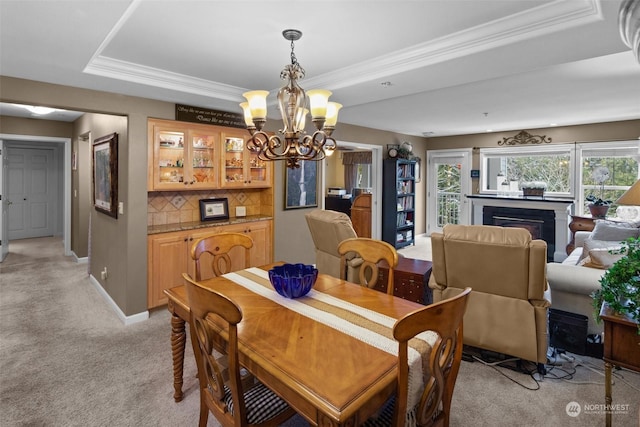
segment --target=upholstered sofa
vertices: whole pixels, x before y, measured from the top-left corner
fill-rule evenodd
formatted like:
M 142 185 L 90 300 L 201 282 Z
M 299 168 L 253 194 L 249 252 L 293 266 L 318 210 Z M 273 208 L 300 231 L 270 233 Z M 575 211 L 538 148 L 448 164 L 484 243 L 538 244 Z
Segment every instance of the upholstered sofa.
M 464 318 L 463 329 L 465 344 L 538 363 L 539 370 L 547 360 L 547 312 L 551 303 L 545 274 L 547 244 L 541 240 L 533 240 L 528 230 L 517 228 L 477 225 L 446 225 L 441 233 L 431 233 L 433 264 L 429 285 L 433 292 L 433 301 L 437 302 L 458 294 L 466 287 L 472 288 Z
M 551 308 L 586 316 L 588 320 L 588 334 L 600 334 L 603 330 L 603 325 L 596 322 L 592 301 L 590 294 L 601 286 L 599 282 L 606 270 L 621 256 L 610 251 L 621 247 L 621 242 L 630 237 L 638 237 L 640 233 L 640 223 L 620 222 L 601 220 L 596 220 L 593 232 L 578 231 L 575 235 L 575 248 L 569 256 L 561 263 L 547 263 L 547 277 L 551 291 Z

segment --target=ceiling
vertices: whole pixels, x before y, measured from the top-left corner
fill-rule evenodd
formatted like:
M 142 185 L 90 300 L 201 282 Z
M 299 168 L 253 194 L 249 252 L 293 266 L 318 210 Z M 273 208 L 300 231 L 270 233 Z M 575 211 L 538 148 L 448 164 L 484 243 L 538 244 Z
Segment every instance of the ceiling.
M 343 104 L 339 122 L 419 136 L 439 136 L 525 129 L 635 119 L 640 118 L 640 65 L 619 35 L 617 18 L 621 0 L 542 0 L 286 1 L 183 1 L 171 0 L 16 1 L 0 0 L 0 75 L 123 94 L 240 113 L 239 103 L 245 90 L 266 89 L 275 92 L 281 85 L 280 72 L 290 59 L 290 43 L 280 35 L 285 28 L 297 28 L 304 34 L 295 44 L 295 56 L 307 72 L 301 87 L 331 89 L 333 100 Z M 278 117 L 275 105 L 270 106 L 270 117 Z M 10 114 L 6 104 L 0 112 Z

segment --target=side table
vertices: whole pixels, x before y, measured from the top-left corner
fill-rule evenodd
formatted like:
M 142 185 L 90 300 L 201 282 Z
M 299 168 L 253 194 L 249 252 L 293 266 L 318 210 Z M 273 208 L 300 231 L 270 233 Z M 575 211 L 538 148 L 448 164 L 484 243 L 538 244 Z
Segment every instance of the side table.
M 604 323 L 604 348 L 605 374 L 605 384 L 606 426 L 611 427 L 612 419 L 611 407 L 612 401 L 612 395 L 611 374 L 613 365 L 640 372 L 640 335 L 638 335 L 638 324 L 629 316 L 616 313 L 605 303 L 601 306 L 600 316 Z
M 566 252 L 568 256 L 575 248 L 575 233 L 578 231 L 592 231 L 595 227 L 595 221 L 592 217 L 572 215 L 572 219 L 569 224 L 569 228 L 571 232 L 571 238 L 570 242 L 566 245 Z
M 428 287 L 428 282 L 432 267 L 432 263 L 428 261 L 410 258 L 400 257 L 398 265 L 394 270 L 394 296 L 395 296 L 428 306 L 432 301 L 431 296 L 431 291 Z M 388 274 L 388 265 L 383 260 L 379 265 L 379 277 L 374 288 L 382 292 L 386 292 L 386 286 Z

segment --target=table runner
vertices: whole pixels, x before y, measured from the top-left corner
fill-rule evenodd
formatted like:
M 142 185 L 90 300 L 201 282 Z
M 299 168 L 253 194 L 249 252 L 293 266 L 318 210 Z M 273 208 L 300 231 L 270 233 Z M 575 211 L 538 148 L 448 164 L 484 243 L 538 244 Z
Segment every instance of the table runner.
M 398 351 L 398 343 L 393 337 L 393 326 L 397 319 L 384 315 L 312 289 L 305 297 L 297 299 L 286 298 L 275 292 L 269 280 L 267 271 L 257 268 L 251 268 L 241 271 L 225 274 L 224 277 L 247 289 L 289 309 L 351 336 L 397 357 Z M 408 409 L 405 426 L 411 427 L 415 426 L 415 415 L 412 409 L 418 404 L 423 386 L 423 357 L 428 359 L 430 350 L 437 338 L 437 334 L 428 330 L 420 334 L 410 341 L 408 356 L 409 362 L 409 380 Z

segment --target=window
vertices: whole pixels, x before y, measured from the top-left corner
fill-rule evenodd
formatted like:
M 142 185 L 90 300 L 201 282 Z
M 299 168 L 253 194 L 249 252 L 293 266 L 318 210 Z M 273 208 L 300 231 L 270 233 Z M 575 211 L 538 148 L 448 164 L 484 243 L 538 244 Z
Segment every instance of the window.
M 593 194 L 605 200 L 616 201 L 640 176 L 639 164 L 640 156 L 640 148 L 638 140 L 597 143 L 562 144 L 538 146 L 480 149 L 481 188 L 479 193 L 521 195 L 520 183 L 527 181 L 543 181 L 548 185 L 544 196 L 557 197 L 570 197 L 576 199 L 575 214 L 580 215 L 588 214 L 586 196 Z M 594 170 L 605 168 L 609 176 L 601 185 L 594 181 Z M 609 215 L 615 215 L 616 206 L 614 202 L 609 210 Z
M 481 193 L 509 194 L 521 194 L 520 183 L 530 181 L 541 181 L 547 184 L 546 194 L 552 196 L 562 196 L 567 197 L 571 195 L 571 182 L 573 158 L 573 145 L 556 145 L 552 146 L 542 146 L 514 148 L 480 149 L 482 186 Z
M 365 188 L 369 189 L 373 186 L 371 180 L 371 164 L 357 164 L 356 181 L 356 188 Z
M 639 166 L 639 143 L 635 141 L 615 142 L 600 144 L 578 144 L 577 149 L 580 162 L 578 170 L 579 179 L 578 186 L 579 190 L 576 196 L 576 214 L 581 215 L 589 212 L 587 205 L 586 197 L 592 194 L 599 198 L 612 201 L 609 211 L 609 216 L 614 215 L 617 207 L 615 201 L 640 177 Z M 607 178 L 600 184 L 595 179 L 594 172 L 605 170 Z

